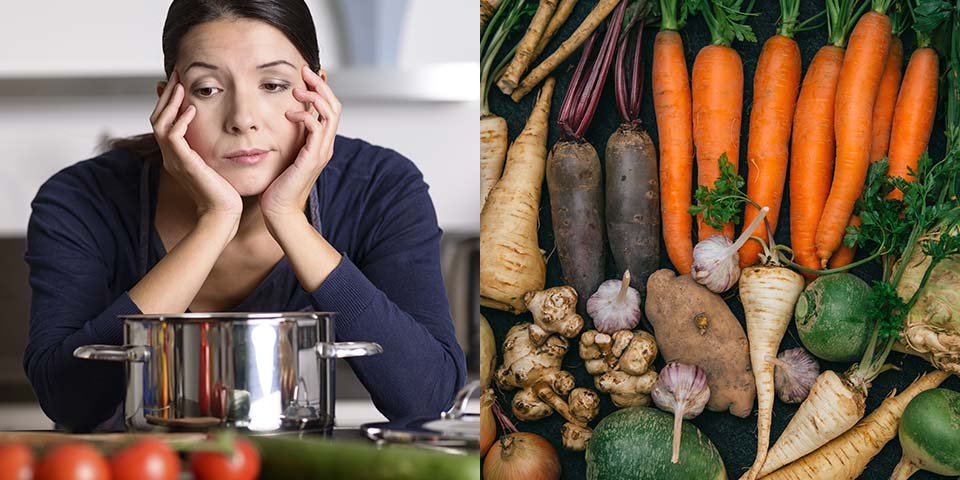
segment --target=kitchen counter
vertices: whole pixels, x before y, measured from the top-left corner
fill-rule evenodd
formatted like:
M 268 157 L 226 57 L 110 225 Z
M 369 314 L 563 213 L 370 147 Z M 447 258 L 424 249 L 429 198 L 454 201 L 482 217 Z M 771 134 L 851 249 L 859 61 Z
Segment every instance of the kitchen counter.
M 35 431 L 52 430 L 54 426 L 53 422 L 47 417 L 37 403 L 11 403 L 7 404 L 0 404 L 0 431 L 31 430 Z M 378 411 L 369 399 L 338 400 L 336 406 L 336 423 L 338 427 L 355 428 L 365 423 L 386 421 L 385 417 Z

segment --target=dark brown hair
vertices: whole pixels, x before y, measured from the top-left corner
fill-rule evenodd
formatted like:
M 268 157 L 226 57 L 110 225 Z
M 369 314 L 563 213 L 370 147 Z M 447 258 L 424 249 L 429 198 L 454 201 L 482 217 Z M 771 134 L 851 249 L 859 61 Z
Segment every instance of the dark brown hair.
M 313 71 L 320 71 L 319 51 L 315 27 L 309 10 L 304 0 L 174 0 L 169 7 L 163 30 L 162 46 L 166 79 L 172 74 L 180 49 L 182 39 L 192 28 L 201 24 L 221 19 L 250 19 L 262 21 L 280 30 L 301 54 Z M 160 161 L 160 149 L 153 133 L 148 133 L 131 137 L 114 139 L 107 142 L 107 149 L 127 149 L 151 161 Z

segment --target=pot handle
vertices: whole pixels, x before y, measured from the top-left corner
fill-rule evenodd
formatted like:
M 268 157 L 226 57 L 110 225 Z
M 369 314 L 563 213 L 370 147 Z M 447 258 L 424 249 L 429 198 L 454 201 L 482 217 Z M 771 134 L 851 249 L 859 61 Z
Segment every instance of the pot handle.
M 99 360 L 122 362 L 144 362 L 148 360 L 150 356 L 150 352 L 148 348 L 144 346 L 128 345 L 119 346 L 113 345 L 85 345 L 74 350 L 73 356 L 80 359 Z
M 322 342 L 317 344 L 315 348 L 318 356 L 325 359 L 334 358 L 340 358 L 364 356 L 369 356 L 383 353 L 383 349 L 379 344 L 371 342 L 338 342 L 332 343 L 326 342 Z
M 450 420 L 455 420 L 462 417 L 472 394 L 476 390 L 480 387 L 480 380 L 473 380 L 465 385 L 458 393 L 451 408 L 447 411 L 441 412 L 441 419 Z

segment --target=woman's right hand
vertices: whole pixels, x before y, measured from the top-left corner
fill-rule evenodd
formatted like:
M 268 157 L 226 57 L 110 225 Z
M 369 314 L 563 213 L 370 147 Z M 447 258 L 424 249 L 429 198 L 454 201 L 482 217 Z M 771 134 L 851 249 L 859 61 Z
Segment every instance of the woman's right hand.
M 175 71 L 165 87 L 150 118 L 151 123 L 162 154 L 163 166 L 188 193 L 197 206 L 198 219 L 209 216 L 228 218 L 238 223 L 242 210 L 242 200 L 235 188 L 205 162 L 196 151 L 191 148 L 185 138 L 187 128 L 196 115 L 196 106 L 190 105 L 180 115 L 180 107 L 185 96 L 185 88 L 179 81 L 179 74 Z

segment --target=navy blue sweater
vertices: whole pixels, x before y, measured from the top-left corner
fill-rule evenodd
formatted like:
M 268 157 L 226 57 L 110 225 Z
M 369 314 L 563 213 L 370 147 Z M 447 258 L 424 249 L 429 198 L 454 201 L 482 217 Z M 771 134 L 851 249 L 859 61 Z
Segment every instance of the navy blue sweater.
M 439 264 L 440 231 L 427 185 L 413 163 L 394 151 L 338 135 L 332 158 L 318 179 L 318 203 L 323 235 L 345 257 L 316 292 L 302 289 L 285 257 L 236 311 L 293 311 L 307 309 L 338 312 L 335 323 L 337 341 L 376 341 L 385 348 L 382 355 L 349 359 L 352 368 L 370 393 L 377 408 L 389 419 L 419 415 L 436 415 L 448 406 L 465 379 L 465 359 L 455 337 Z M 140 201 L 156 205 L 156 175 L 152 175 L 148 199 L 141 199 L 140 178 L 148 164 L 130 151 L 114 150 L 64 169 L 46 181 L 32 203 L 25 258 L 29 265 L 32 296 L 28 344 L 24 356 L 24 368 L 45 413 L 57 423 L 78 431 L 90 430 L 111 416 L 123 399 L 123 364 L 72 358 L 73 349 L 85 344 L 123 344 L 122 323 L 116 315 L 141 313 L 127 293 L 142 277 L 137 267 L 141 243 Z M 148 266 L 152 268 L 165 253 L 150 217 Z

